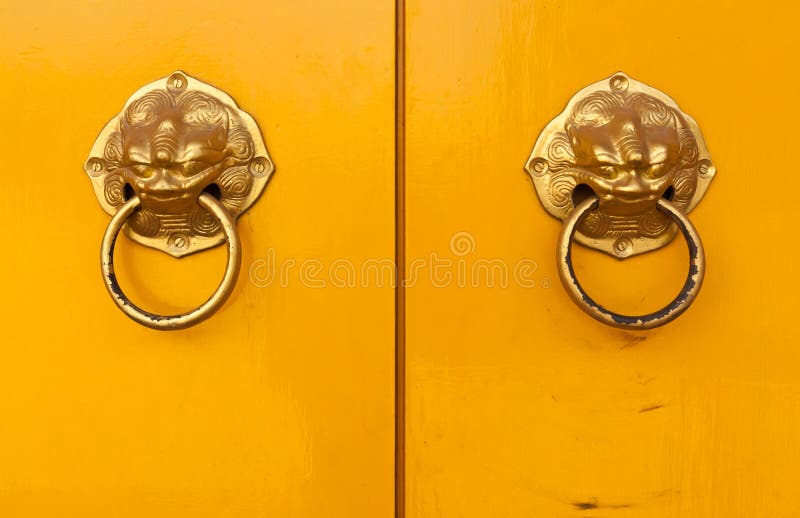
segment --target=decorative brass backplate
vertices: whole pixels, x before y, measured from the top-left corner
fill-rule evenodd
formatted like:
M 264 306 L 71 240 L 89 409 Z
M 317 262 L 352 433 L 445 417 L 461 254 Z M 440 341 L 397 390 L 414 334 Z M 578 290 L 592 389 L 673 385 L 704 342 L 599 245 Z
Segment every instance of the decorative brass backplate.
M 84 167 L 92 182 L 98 200 L 105 211 L 113 216 L 132 195 L 141 199 L 140 209 L 132 215 L 124 229 L 125 234 L 135 241 L 179 257 L 221 244 L 225 237 L 219 221 L 198 205 L 198 197 L 205 191 L 215 195 L 235 220 L 257 200 L 274 170 L 256 122 L 225 93 L 182 72 L 177 71 L 169 76 L 149 84 L 135 92 L 122 109 L 104 128 L 95 142 Z
M 564 111 L 549 123 L 540 134 L 525 168 L 532 178 L 541 203 L 552 216 L 563 220 L 573 211 L 581 192 L 575 188 L 585 184 L 599 199 L 599 207 L 587 215 L 579 226 L 575 238 L 580 243 L 622 258 L 657 249 L 669 243 L 678 231 L 670 216 L 657 209 L 658 199 L 664 196 L 683 214 L 692 210 L 704 195 L 715 173 L 715 169 L 697 123 L 666 94 L 633 79 L 620 72 L 579 91 L 569 102 Z

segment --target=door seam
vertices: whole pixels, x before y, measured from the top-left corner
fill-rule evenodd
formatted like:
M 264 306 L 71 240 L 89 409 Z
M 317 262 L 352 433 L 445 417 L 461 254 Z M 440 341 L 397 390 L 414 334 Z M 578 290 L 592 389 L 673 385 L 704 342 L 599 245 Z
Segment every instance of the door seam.
M 395 262 L 396 274 L 395 297 L 395 348 L 394 352 L 395 368 L 395 402 L 394 495 L 394 518 L 405 518 L 405 462 L 406 358 L 406 328 L 405 255 L 405 76 L 405 0 L 395 0 Z

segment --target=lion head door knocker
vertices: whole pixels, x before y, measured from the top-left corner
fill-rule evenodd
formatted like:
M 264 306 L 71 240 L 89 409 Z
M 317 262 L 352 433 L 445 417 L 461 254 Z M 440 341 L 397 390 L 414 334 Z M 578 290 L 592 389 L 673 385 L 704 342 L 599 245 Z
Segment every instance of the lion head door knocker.
M 559 275 L 570 296 L 582 309 L 601 322 L 621 328 L 646 329 L 665 324 L 684 312 L 699 293 L 705 270 L 703 246 L 697 232 L 686 216 L 701 200 L 716 172 L 697 123 L 667 95 L 620 73 L 578 91 L 565 110 L 547 125 L 539 136 L 525 168 L 532 178 L 541 203 L 550 214 L 564 221 L 557 248 Z M 581 244 L 600 250 L 620 259 L 660 248 L 671 241 L 679 229 L 687 240 L 690 256 L 689 275 L 679 295 L 665 308 L 650 314 L 638 316 L 619 315 L 599 305 L 583 290 L 576 277 L 571 260 L 571 242 L 573 238 Z
M 178 71 L 138 90 L 126 103 L 121 112 L 106 125 L 95 142 L 84 167 L 91 180 L 100 205 L 112 218 L 105 232 L 101 249 L 101 268 L 105 284 L 113 300 L 126 315 L 139 323 L 152 328 L 167 330 L 189 327 L 209 317 L 223 305 L 235 285 L 241 262 L 241 247 L 236 228 L 236 219 L 254 203 L 263 190 L 274 169 L 256 122 L 225 93 L 182 72 Z M 188 313 L 169 316 L 152 314 L 137 307 L 121 291 L 114 272 L 113 254 L 116 238 L 121 229 L 134 241 L 180 258 L 227 242 L 228 256 L 226 271 L 217 289 L 206 302 Z

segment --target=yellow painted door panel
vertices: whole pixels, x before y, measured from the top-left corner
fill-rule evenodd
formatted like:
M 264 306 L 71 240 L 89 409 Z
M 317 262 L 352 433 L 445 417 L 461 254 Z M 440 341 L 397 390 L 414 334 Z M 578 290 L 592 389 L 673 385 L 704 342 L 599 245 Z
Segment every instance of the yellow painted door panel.
M 415 261 L 421 259 L 417 284 L 407 290 L 406 503 L 408 518 L 535 517 L 799 517 L 800 360 L 796 294 L 800 284 L 793 262 L 799 248 L 789 228 L 797 213 L 793 105 L 798 96 L 799 7 L 789 2 L 479 0 L 473 2 L 408 0 L 406 15 L 406 261 L 412 278 Z M 595 322 L 574 305 L 558 282 L 554 250 L 561 223 L 545 213 L 523 168 L 539 132 L 579 89 L 620 70 L 669 94 L 699 122 L 718 172 L 704 200 L 690 215 L 704 242 L 708 265 L 704 288 L 689 311 L 665 327 L 643 332 L 624 332 Z M 687 249 L 679 237 L 665 249 L 622 261 L 576 245 L 575 270 L 588 291 L 609 308 L 636 314 L 664 306 L 681 286 L 687 272 Z M 498 272 L 492 282 L 480 261 L 492 261 L 509 275 L 504 286 Z M 428 282 L 424 268 L 434 253 L 441 266 Z
M 300 271 L 304 263 L 394 256 L 394 3 L 387 1 L 311 1 L 235 0 L 220 2 L 138 0 L 134 2 L 54 1 L 4 2 L 0 5 L 0 89 L 4 118 L 0 136 L 4 177 L 0 191 L 0 219 L 4 226 L 0 258 L 5 283 L 0 309 L 0 515 L 7 517 L 390 517 L 393 507 L 393 377 L 394 297 L 391 285 L 316 289 L 326 272 Z M 244 252 L 241 275 L 233 295 L 216 315 L 197 327 L 177 332 L 156 332 L 129 321 L 111 302 L 100 278 L 99 247 L 109 217 L 101 210 L 82 167 L 97 134 L 136 89 L 180 69 L 227 92 L 257 120 L 277 169 L 261 198 L 238 222 Z M 123 290 L 144 308 L 164 312 L 184 311 L 203 301 L 217 286 L 225 265 L 224 246 L 179 260 L 121 238 L 115 258 Z

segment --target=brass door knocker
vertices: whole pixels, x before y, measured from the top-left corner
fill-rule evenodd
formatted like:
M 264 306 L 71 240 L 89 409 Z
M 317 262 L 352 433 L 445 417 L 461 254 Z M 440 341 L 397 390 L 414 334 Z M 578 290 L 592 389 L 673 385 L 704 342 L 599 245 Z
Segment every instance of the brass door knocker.
M 557 248 L 557 262 L 561 281 L 571 297 L 584 311 L 599 321 L 620 328 L 650 329 L 671 321 L 687 309 L 699 292 L 705 272 L 704 250 L 699 235 L 686 216 L 701 200 L 716 172 L 697 123 L 680 109 L 670 97 L 620 72 L 579 91 L 569 102 L 565 110 L 548 124 L 540 134 L 525 168 L 531 177 L 541 203 L 550 214 L 564 221 Z M 572 239 L 621 259 L 660 248 L 670 242 L 679 230 L 687 241 L 690 258 L 689 276 L 679 294 L 664 308 L 651 314 L 631 316 L 617 314 L 596 303 L 582 288 L 575 275 L 571 260 Z
M 262 192 L 274 169 L 256 122 L 225 93 L 182 72 L 177 71 L 138 90 L 126 103 L 121 112 L 106 125 L 95 142 L 84 167 L 91 180 L 100 205 L 112 218 L 104 234 L 101 249 L 101 269 L 107 290 L 118 307 L 130 318 L 147 327 L 164 330 L 182 329 L 198 323 L 212 315 L 223 305 L 235 286 L 241 262 L 241 247 L 236 228 L 236 219 L 253 204 Z M 132 240 L 179 258 L 227 242 L 228 256 L 226 271 L 218 287 L 208 300 L 197 308 L 184 314 L 164 316 L 142 310 L 130 301 L 121 290 L 114 272 L 114 246 L 120 229 Z

